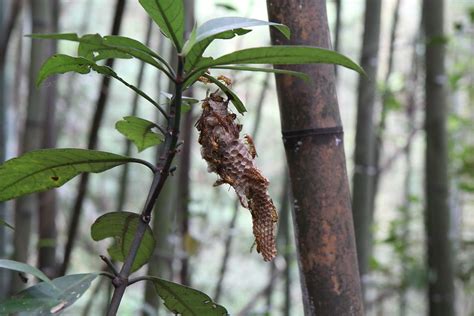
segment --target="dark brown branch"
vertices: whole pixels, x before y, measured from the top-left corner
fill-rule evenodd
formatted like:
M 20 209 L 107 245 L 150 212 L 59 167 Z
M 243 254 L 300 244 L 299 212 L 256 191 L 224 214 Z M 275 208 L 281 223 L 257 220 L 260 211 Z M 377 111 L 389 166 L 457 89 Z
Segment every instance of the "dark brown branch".
M 171 103 L 168 124 L 168 132 L 165 140 L 163 153 L 158 163 L 158 167 L 160 171 L 155 174 L 146 202 L 141 214 L 141 220 L 138 225 L 130 250 L 119 274 L 112 282 L 115 288 L 107 315 L 112 316 L 116 315 L 127 286 L 131 269 L 147 227 L 151 219 L 151 214 L 156 200 L 160 193 L 169 174 L 170 167 L 176 153 L 176 146 L 178 142 L 178 138 L 180 123 L 181 106 L 182 96 L 184 59 L 179 55 L 178 63 L 178 67 L 174 97 Z
M 100 254 L 100 259 L 104 261 L 108 268 L 112 271 L 114 276 L 118 276 L 119 274 L 114 265 L 108 257 L 101 255 Z

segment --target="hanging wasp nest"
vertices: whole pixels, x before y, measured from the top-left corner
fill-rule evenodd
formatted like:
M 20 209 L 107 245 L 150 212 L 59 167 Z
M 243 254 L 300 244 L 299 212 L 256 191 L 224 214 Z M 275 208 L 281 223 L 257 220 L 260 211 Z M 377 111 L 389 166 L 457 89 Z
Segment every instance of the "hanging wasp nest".
M 256 154 L 252 139 L 247 134 L 243 139 L 239 138 L 242 125 L 235 123 L 236 115 L 228 111 L 228 102 L 216 93 L 212 94 L 202 102 L 202 115 L 195 125 L 200 133 L 199 140 L 202 156 L 208 162 L 208 171 L 217 173 L 220 178 L 214 185 L 229 184 L 234 188 L 242 206 L 251 211 L 253 222 L 253 229 L 257 251 L 262 254 L 265 261 L 271 261 L 276 255 L 275 236 L 276 224 L 278 217 L 276 209 L 268 193 L 269 182 L 255 166 L 254 161 Z

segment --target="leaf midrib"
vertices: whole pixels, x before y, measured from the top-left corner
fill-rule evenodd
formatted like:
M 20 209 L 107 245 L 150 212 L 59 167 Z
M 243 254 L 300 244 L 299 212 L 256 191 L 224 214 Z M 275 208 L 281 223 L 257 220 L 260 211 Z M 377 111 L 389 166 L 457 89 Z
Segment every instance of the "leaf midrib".
M 161 15 L 165 24 L 168 29 L 169 33 L 173 40 L 173 41 L 176 45 L 178 52 L 181 52 L 182 46 L 181 48 L 181 44 L 178 40 L 170 22 L 161 5 L 158 0 L 154 0 L 155 4 L 160 12 Z M 175 1 L 177 0 L 173 0 Z
M 189 305 L 185 303 L 185 301 L 180 298 L 180 295 L 179 295 L 175 292 L 167 285 L 162 281 L 160 279 L 160 286 L 162 286 L 167 291 L 173 295 L 175 299 L 183 305 L 192 315 L 196 315 L 196 316 L 198 315 L 194 313 L 192 309 Z

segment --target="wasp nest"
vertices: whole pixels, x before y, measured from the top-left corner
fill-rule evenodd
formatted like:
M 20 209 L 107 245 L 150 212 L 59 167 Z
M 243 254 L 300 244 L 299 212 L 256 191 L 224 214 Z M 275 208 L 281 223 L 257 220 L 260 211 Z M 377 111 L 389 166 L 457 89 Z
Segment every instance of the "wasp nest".
M 275 228 L 278 217 L 276 209 L 268 193 L 269 182 L 255 166 L 254 161 L 256 154 L 252 139 L 248 135 L 240 140 L 239 136 L 242 126 L 236 123 L 236 115 L 228 112 L 228 102 L 215 93 L 204 99 L 202 105 L 203 113 L 195 125 L 200 132 L 199 140 L 202 156 L 208 163 L 208 171 L 217 173 L 220 178 L 215 185 L 228 184 L 234 188 L 243 207 L 248 208 L 251 212 L 253 220 L 253 231 L 255 238 L 257 251 L 262 254 L 265 261 L 270 261 L 276 256 L 275 235 Z

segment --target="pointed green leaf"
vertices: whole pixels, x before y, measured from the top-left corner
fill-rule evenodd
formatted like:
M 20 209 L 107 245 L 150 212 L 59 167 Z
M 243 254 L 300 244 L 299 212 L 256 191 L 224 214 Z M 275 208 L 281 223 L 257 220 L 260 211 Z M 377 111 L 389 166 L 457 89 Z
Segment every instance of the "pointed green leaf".
M 21 272 L 35 276 L 39 279 L 48 283 L 52 284 L 51 281 L 43 272 L 32 266 L 24 263 L 11 260 L 4 259 L 0 259 L 0 268 L 2 268 Z
M 98 275 L 94 273 L 89 273 L 85 274 L 75 274 L 57 278 L 50 283 L 43 282 L 28 288 L 20 292 L 14 296 L 0 303 L 0 315 L 18 313 L 22 315 L 56 315 L 63 311 L 74 303 L 89 289 L 92 282 Z
M 36 85 L 39 86 L 44 80 L 50 76 L 57 74 L 63 74 L 69 72 L 74 72 L 82 74 L 86 74 L 90 72 L 90 65 L 82 60 L 68 55 L 57 54 L 52 56 L 45 61 L 40 70 L 37 78 Z
M 86 74 L 90 72 L 91 68 L 97 72 L 106 75 L 114 75 L 115 73 L 111 68 L 104 66 L 100 66 L 96 64 L 92 61 L 82 57 L 78 58 L 66 55 L 60 54 L 56 54 L 47 59 L 43 64 L 39 71 L 38 77 L 36 83 L 38 87 L 44 80 L 53 75 L 59 74 L 63 74 L 69 72 L 76 72 L 82 74 Z
M 125 52 L 118 50 L 114 47 L 108 47 L 103 45 L 104 38 L 98 34 L 90 34 L 84 35 L 81 39 L 83 40 L 79 43 L 77 55 L 83 57 L 90 60 L 95 61 L 112 58 L 130 59 L 134 57 L 133 56 Z
M 72 71 L 77 72 L 82 74 L 89 73 L 91 69 L 102 75 L 110 76 L 116 79 L 157 107 L 160 107 L 156 102 L 143 91 L 131 84 L 130 84 L 116 74 L 111 67 L 98 65 L 92 60 L 87 59 L 83 57 L 74 57 L 66 55 L 58 54 L 52 56 L 44 62 L 40 70 L 37 80 L 37 85 L 39 85 L 48 77 L 56 74 L 69 72 Z
M 159 144 L 163 142 L 164 138 L 162 134 L 159 134 L 152 131 L 153 128 L 156 128 L 156 124 L 150 121 L 140 118 L 133 116 L 127 116 L 122 120 L 117 122 L 115 127 L 119 132 L 125 136 L 137 146 L 139 153 L 145 149 Z
M 139 223 L 141 219 L 139 214 L 128 212 L 113 212 L 102 215 L 95 221 L 91 228 L 91 235 L 93 240 L 97 241 L 109 238 L 114 238 L 115 240 L 114 244 L 108 249 L 110 256 L 115 260 L 122 262 L 123 263 L 129 252 Z M 137 270 L 145 264 L 147 263 L 153 252 L 155 246 L 155 242 L 151 228 L 147 226 L 144 236 L 140 245 L 134 262 L 132 266 L 132 272 Z
M 37 39 L 42 39 L 65 40 L 79 42 L 82 47 L 79 51 L 79 55 L 86 55 L 90 60 L 94 60 L 91 56 L 90 52 L 97 57 L 97 54 L 102 54 L 101 58 L 129 58 L 132 56 L 155 67 L 163 72 L 170 77 L 170 67 L 163 58 L 145 45 L 138 41 L 124 36 L 107 36 L 103 37 L 98 34 L 87 34 L 79 38 L 75 33 L 65 33 L 63 34 L 33 34 L 28 36 Z
M 297 77 L 304 80 L 304 81 L 309 82 L 311 81 L 311 78 L 306 74 L 302 72 L 293 71 L 280 69 L 264 68 L 253 67 L 241 66 L 216 66 L 218 67 L 213 67 L 213 69 L 221 69 L 238 70 L 242 71 L 263 72 L 281 74 L 289 75 Z
M 185 316 L 221 316 L 228 315 L 227 310 L 222 306 L 215 303 L 209 296 L 204 293 L 192 288 L 158 278 L 152 277 L 151 279 L 158 294 L 170 312 Z
M 218 86 L 226 95 L 233 104 L 239 113 L 242 114 L 247 111 L 243 103 L 237 95 L 224 84 L 215 78 L 206 74 L 203 76 L 205 77 Z
M 219 7 L 229 11 L 233 11 L 236 12 L 238 11 L 236 7 L 227 3 L 216 3 L 216 7 Z
M 183 44 L 184 36 L 184 9 L 183 0 L 139 0 L 140 4 L 159 27 L 166 37 L 170 38 L 177 49 L 180 53 Z
M 3 219 L 0 218 L 0 225 L 6 226 L 7 227 L 13 230 L 15 230 L 13 226 L 8 223 Z
M 79 41 L 80 37 L 75 33 L 57 33 L 53 34 L 32 34 L 26 35 L 26 37 L 30 37 L 34 39 L 45 39 L 62 40 L 75 41 Z
M 357 64 L 347 57 L 334 51 L 315 47 L 303 46 L 271 46 L 269 47 L 260 47 L 241 50 L 225 55 L 213 60 L 207 60 L 198 64 L 197 69 L 203 69 L 222 65 L 241 64 L 272 64 L 276 65 L 291 64 L 302 64 L 323 63 L 340 65 L 358 72 L 365 76 L 364 70 Z
M 80 149 L 44 149 L 30 152 L 18 157 L 7 161 L 0 166 L 0 201 L 4 201 L 28 194 L 47 190 L 53 188 L 59 187 L 74 177 L 81 173 L 86 172 L 99 173 L 114 167 L 130 162 L 144 163 L 137 159 L 106 152 Z
M 182 50 L 182 54 L 185 56 L 187 55 L 196 42 L 197 30 L 197 25 L 195 24 L 190 34 L 189 39 L 185 42 Z

